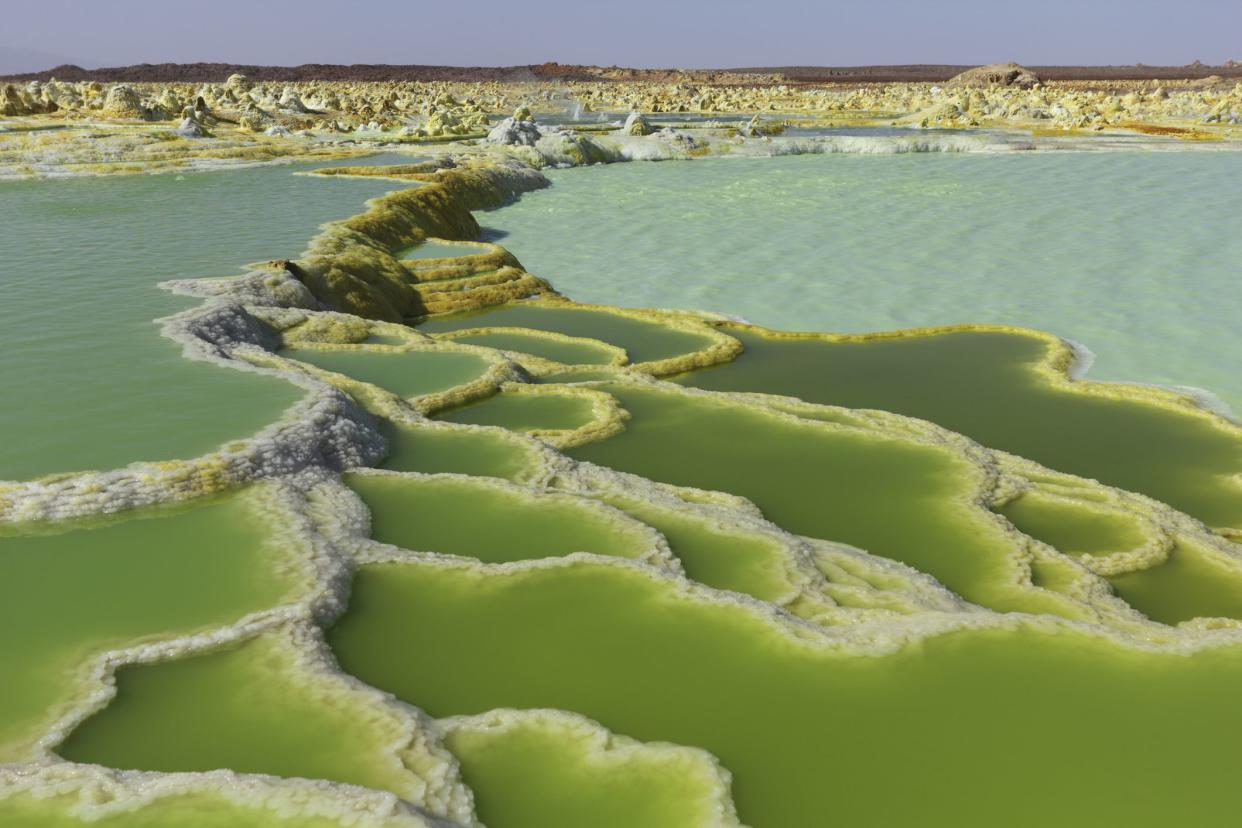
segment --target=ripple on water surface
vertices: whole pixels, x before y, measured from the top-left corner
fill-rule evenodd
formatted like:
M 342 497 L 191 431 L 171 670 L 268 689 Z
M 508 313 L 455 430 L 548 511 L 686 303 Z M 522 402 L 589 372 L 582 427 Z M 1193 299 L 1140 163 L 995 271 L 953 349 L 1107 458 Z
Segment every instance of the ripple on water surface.
M 530 270 L 580 302 L 711 309 L 781 329 L 860 331 L 963 322 L 1002 323 L 1041 328 L 1089 345 L 1098 355 L 1093 377 L 1206 387 L 1242 411 L 1242 372 L 1233 356 L 1242 353 L 1242 290 L 1237 289 L 1236 264 L 1242 257 L 1242 235 L 1236 231 L 1237 181 L 1242 173 L 1242 152 L 1136 152 L 1009 155 L 808 156 L 764 159 L 726 159 L 677 164 L 620 164 L 585 170 L 548 171 L 554 185 L 487 217 L 490 224 L 506 233 L 501 242 Z

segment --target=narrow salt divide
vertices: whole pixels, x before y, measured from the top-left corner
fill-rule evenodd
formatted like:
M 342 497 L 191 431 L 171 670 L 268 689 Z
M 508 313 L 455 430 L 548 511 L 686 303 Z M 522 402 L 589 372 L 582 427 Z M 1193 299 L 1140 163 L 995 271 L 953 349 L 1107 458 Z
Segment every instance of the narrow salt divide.
M 64 758 L 124 769 L 179 772 L 227 769 L 236 772 L 319 779 L 384 790 L 456 815 L 468 808 L 468 799 L 458 788 L 449 758 L 423 740 L 415 714 L 389 702 L 368 688 L 355 685 L 307 652 L 306 631 L 291 629 L 270 632 L 230 648 L 165 663 L 123 667 L 117 677 L 117 696 L 106 709 L 81 724 L 57 750 Z
M 877 408 L 926 419 L 969 436 L 990 447 L 1006 450 L 1055 468 L 1156 497 L 1218 528 L 1242 527 L 1242 489 L 1235 477 L 1242 472 L 1242 430 L 1190 405 L 1185 400 L 1150 390 L 1065 383 L 1062 372 L 1070 355 L 1062 343 L 1047 337 L 1021 332 L 959 331 L 928 335 L 845 338 L 828 336 L 790 337 L 731 329 L 746 349 L 734 362 L 688 377 L 687 382 L 703 388 L 756 391 L 857 408 Z
M 387 423 L 382 429 L 389 448 L 382 467 L 393 470 L 429 473 L 455 473 L 515 480 L 523 476 L 527 468 L 535 462 L 535 454 L 531 447 L 513 439 L 507 432 L 495 429 L 469 427 L 461 428 L 451 426 L 410 428 Z
M 615 378 L 615 374 L 611 371 L 596 369 L 567 369 L 545 374 L 535 380 L 539 382 L 556 383 L 576 383 L 610 379 Z
M 340 828 L 358 819 L 355 815 L 343 814 L 338 818 L 288 814 L 261 804 L 248 805 L 232 803 L 220 795 L 209 794 L 170 796 L 148 803 L 142 803 L 85 821 L 78 815 L 85 810 L 73 796 L 54 797 L 25 795 L 0 799 L 0 821 L 24 828 L 73 828 L 86 824 L 103 828 L 283 828 Z M 428 823 L 412 817 L 373 820 L 371 824 L 414 828 Z
M 1018 588 L 1003 549 L 1010 543 L 1001 527 L 990 522 L 969 504 L 976 484 L 974 469 L 951 453 L 937 447 L 818 424 L 809 424 L 726 400 L 691 396 L 677 391 L 635 388 L 618 385 L 606 386 L 630 415 L 623 431 L 603 441 L 568 450 L 573 456 L 675 485 L 721 490 L 750 498 L 773 522 L 795 533 L 844 542 L 911 565 L 933 575 L 964 598 L 998 609 L 1050 609 L 1055 605 Z
M 447 720 L 446 744 L 462 762 L 463 777 L 480 796 L 480 817 L 490 828 L 573 828 L 584 825 L 619 828 L 636 825 L 675 828 L 739 825 L 728 792 L 728 775 L 704 752 L 668 745 L 647 745 L 612 735 L 582 718 L 549 711 L 497 711 L 479 716 Z
M 615 364 L 626 359 L 626 353 L 596 340 L 564 337 L 542 336 L 524 330 L 453 334 L 452 340 L 502 350 L 528 354 L 569 365 L 602 365 Z
M 570 431 L 590 424 L 596 418 L 591 398 L 568 394 L 535 394 L 520 392 L 515 390 L 498 394 L 481 401 L 442 413 L 438 416 L 447 421 L 467 424 L 501 426 L 516 431 Z
M 290 600 L 308 587 L 296 546 L 283 539 L 259 490 L 196 503 L 191 507 L 156 507 L 104 518 L 87 518 L 69 522 L 7 525 L 0 532 L 0 629 L 0 671 L 7 677 L 0 689 L 0 758 L 9 762 L 36 756 L 36 742 L 72 704 L 80 704 L 98 688 L 98 659 L 106 653 L 205 632 Z
M 358 349 L 338 349 L 288 348 L 280 353 L 284 357 L 306 363 L 327 371 L 379 386 L 403 398 L 412 398 L 443 391 L 465 384 L 482 376 L 489 366 L 487 361 L 474 354 L 446 351 L 408 351 L 392 352 Z
M 350 475 L 346 482 L 361 496 L 371 515 L 371 536 L 378 541 L 415 550 L 470 557 L 492 563 L 567 555 L 581 551 L 632 558 L 651 556 L 656 540 L 653 533 L 609 508 L 567 495 L 537 495 L 515 487 L 453 475 L 428 477 L 370 473 Z
M 1209 823 L 1239 807 L 1235 786 L 1228 785 L 1231 746 L 1220 734 L 1240 725 L 1232 688 L 1241 677 L 1236 646 L 1188 656 L 1142 652 L 1090 635 L 1013 621 L 1014 628 L 938 635 L 884 656 L 859 657 L 798 641 L 759 611 L 688 594 L 684 589 L 625 567 L 578 563 L 508 573 L 414 561 L 365 566 L 356 577 L 349 612 L 328 637 L 345 669 L 440 716 L 478 713 L 499 707 L 551 707 L 576 711 L 628 736 L 705 748 L 735 775 L 734 799 L 743 823 L 797 827 L 826 817 L 859 825 L 913 824 L 933 813 L 961 825 L 1040 825 L 1067 821 L 1159 826 L 1181 821 Z M 1125 768 L 1126 787 L 1100 789 L 1099 768 Z M 1030 779 L 1036 776 L 1059 795 L 1028 801 Z M 1161 715 L 1171 698 L 1196 700 L 1174 716 Z M 1175 800 L 1156 794 L 1172 783 L 1187 794 Z M 892 797 L 892 778 L 902 778 L 904 796 Z
M 545 306 L 525 304 L 508 306 L 486 312 L 430 319 L 419 324 L 419 331 L 433 333 L 478 328 L 512 327 L 555 332 L 569 336 L 601 340 L 623 349 L 633 363 L 655 362 L 676 357 L 705 348 L 711 343 L 704 335 L 680 330 L 652 320 L 632 317 L 600 310 L 562 306 Z

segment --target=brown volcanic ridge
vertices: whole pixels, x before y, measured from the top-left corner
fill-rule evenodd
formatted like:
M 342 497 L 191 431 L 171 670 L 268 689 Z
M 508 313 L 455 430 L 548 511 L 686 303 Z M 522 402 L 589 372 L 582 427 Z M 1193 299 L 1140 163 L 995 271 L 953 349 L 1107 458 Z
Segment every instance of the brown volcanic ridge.
M 290 67 L 216 63 L 163 63 L 87 69 L 74 65 L 61 65 L 45 71 L 2 77 L 12 81 L 48 80 L 54 78 L 59 81 L 221 83 L 234 74 L 242 74 L 254 82 L 333 81 L 507 82 L 584 81 L 655 81 L 685 79 L 709 82 L 723 78 L 728 72 L 720 70 L 644 69 L 574 65 L 549 62 L 543 64 L 501 67 L 483 67 L 371 64 L 306 64 Z
M 738 73 L 766 73 L 783 75 L 788 81 L 816 83 L 873 83 L 916 82 L 943 83 L 975 67 L 968 65 L 919 64 L 915 65 L 884 65 L 849 67 L 794 66 L 732 69 L 727 71 Z M 1181 66 L 1151 66 L 1143 64 L 1098 66 L 1051 66 L 1031 65 L 1026 67 L 1044 81 L 1193 80 L 1214 76 L 1242 78 L 1242 62 L 1231 60 L 1217 67 L 1197 62 Z
M 840 67 L 800 66 L 717 69 L 642 69 L 549 63 L 533 65 L 501 67 L 365 64 L 305 64 L 291 67 L 212 63 L 163 63 L 87 69 L 74 65 L 62 65 L 40 72 L 6 76 L 5 80 L 20 81 L 40 80 L 119 82 L 224 82 L 231 74 L 242 74 L 255 81 L 272 82 L 322 80 L 357 81 L 541 82 L 554 81 L 683 81 L 715 83 L 828 83 L 851 84 L 906 82 L 942 83 L 974 67 L 967 65 L 901 65 Z M 1194 80 L 1214 76 L 1242 79 L 1242 63 L 1231 60 L 1217 67 L 1197 62 L 1182 66 L 1029 66 L 1039 78 L 1048 81 Z

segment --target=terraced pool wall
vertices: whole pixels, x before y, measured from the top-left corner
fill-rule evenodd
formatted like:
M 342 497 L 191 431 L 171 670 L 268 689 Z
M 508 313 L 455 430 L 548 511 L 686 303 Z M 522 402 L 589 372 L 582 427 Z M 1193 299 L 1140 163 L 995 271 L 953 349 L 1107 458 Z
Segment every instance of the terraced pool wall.
M 1198 690 L 1207 701 L 1180 725 L 1165 716 L 1152 724 L 1184 762 L 1178 780 L 1194 787 L 1198 808 L 1228 808 L 1231 797 L 1211 774 L 1227 764 L 1214 734 L 1237 719 L 1220 690 L 1237 673 L 1238 619 L 1139 610 L 1161 599 L 1142 584 L 1110 589 L 1106 580 L 1174 560 L 1208 561 L 1235 576 L 1242 568 L 1227 535 L 1158 502 L 995 451 L 925 421 L 753 392 L 692 390 L 658 379 L 731 362 L 745 350 L 723 319 L 698 314 L 582 306 L 561 297 L 499 247 L 442 261 L 403 262 L 398 252 L 426 240 L 473 241 L 479 228 L 470 211 L 492 207 L 547 182 L 534 167 L 510 158 L 466 158 L 436 169 L 370 170 L 421 184 L 371 201 L 361 215 L 327 226 L 298 260 L 275 262 L 239 278 L 170 284 L 204 304 L 163 321 L 163 330 L 193 358 L 284 377 L 307 391 L 305 401 L 268 430 L 202 458 L 45 478 L 0 486 L 0 515 L 10 524 L 111 512 L 254 486 L 298 555 L 303 587 L 286 602 L 210 631 L 97 654 L 74 706 L 36 743 L 38 765 L 0 768 L 0 808 L 72 812 L 78 819 L 176 809 L 203 796 L 225 812 L 257 809 L 276 822 L 382 825 L 476 824 L 475 783 L 498 822 L 505 797 L 514 801 L 514 826 L 539 822 L 539 803 L 523 802 L 530 756 L 559 781 L 582 774 L 602 791 L 573 806 L 587 813 L 613 799 L 600 766 L 642 782 L 656 799 L 670 795 L 646 767 L 673 768 L 696 798 L 676 803 L 701 824 L 797 825 L 808 810 L 862 820 L 911 816 L 884 796 L 883 764 L 901 755 L 926 802 L 948 814 L 965 789 L 925 770 L 925 756 L 899 750 L 902 728 L 886 728 L 894 749 L 863 756 L 821 750 L 834 734 L 832 702 L 857 710 L 881 688 L 905 687 L 856 723 L 858 746 L 876 735 L 875 717 L 914 710 L 902 723 L 981 773 L 992 761 L 943 728 L 956 722 L 920 708 L 919 685 L 933 687 L 932 698 L 968 711 L 980 687 L 994 706 L 976 737 L 1020 728 L 1032 755 L 964 813 L 977 824 L 995 824 L 1037 769 L 1055 768 L 1071 796 L 1046 805 L 1062 818 L 1078 808 L 1144 819 L 1143 803 L 1101 799 L 1092 777 L 1057 735 L 1107 722 L 1100 748 L 1119 761 L 1141 745 L 1129 708 L 1106 716 L 1146 676 L 1157 677 L 1135 707 Z M 946 513 L 997 538 L 971 601 L 893 555 L 886 559 L 833 537 L 791 531 L 743 497 L 732 478 L 652 481 L 622 467 L 654 457 L 649 449 L 615 452 L 644 426 L 643 397 L 663 400 L 670 415 L 709 411 L 762 424 L 787 446 L 791 433 L 852 448 L 897 449 L 942 463 Z M 461 548 L 410 550 L 371 536 L 417 542 L 379 524 L 339 472 L 381 464 L 402 430 L 481 435 L 525 454 L 526 465 L 479 455 L 516 482 L 470 484 L 441 467 L 449 483 L 586 510 L 633 530 L 633 556 L 564 549 L 560 557 L 483 562 Z M 590 369 L 609 378 L 562 385 L 555 361 L 405 329 L 428 315 L 487 310 L 520 299 L 555 312 L 598 314 L 684 333 L 686 348 L 644 355 L 601 334 L 616 359 Z M 267 739 L 244 774 L 209 769 L 216 760 L 187 740 L 171 752 L 116 735 L 161 731 L 162 718 L 188 705 L 210 725 L 262 739 L 247 707 L 221 692 L 198 700 L 194 690 L 262 665 L 280 678 L 303 711 L 352 750 L 324 759 L 294 740 Z M 478 356 L 479 373 L 462 385 L 407 397 L 351 376 L 281 356 L 282 347 L 399 355 L 440 351 Z M 1103 555 L 1056 548 L 1036 509 L 1008 522 L 1003 511 L 1032 491 L 1083 509 L 1108 508 L 1138 528 L 1138 543 Z M 507 394 L 590 399 L 591 421 L 534 434 L 427 419 Z M 763 576 L 745 591 L 730 567 L 684 566 L 675 549 L 696 562 L 697 526 L 733 537 Z M 1117 386 L 1106 393 L 1192 417 L 1214 418 L 1176 397 Z M 486 681 L 454 660 L 501 639 L 496 664 L 513 682 Z M 628 682 L 681 676 L 661 706 L 618 690 Z M 1099 675 L 1087 709 L 1067 718 L 1055 703 L 1087 689 L 1072 679 L 1093 664 Z M 1072 355 L 1055 340 L 1042 378 L 1089 395 L 1067 379 Z M 577 755 L 550 756 L 542 732 L 573 733 Z M 827 777 L 874 785 L 849 802 L 822 784 Z M 819 735 L 791 752 L 775 738 L 810 723 Z M 917 686 L 875 679 L 900 661 L 921 678 Z M 507 739 L 510 759 L 489 764 L 478 745 Z M 588 625 L 564 625 L 564 606 L 590 608 Z M 372 483 L 418 471 L 356 472 Z M 1168 768 L 1142 767 L 1135 779 L 1167 779 Z M 564 714 L 504 713 L 516 707 L 570 709 Z M 547 670 L 526 666 L 552 640 Z M 1213 418 L 1210 425 L 1241 441 L 1237 426 Z M 1014 721 L 1008 705 L 1017 696 L 1030 716 Z M 90 763 L 104 757 L 131 770 L 106 771 Z M 774 473 L 768 482 L 796 490 L 799 483 Z M 147 691 L 162 704 L 126 705 Z M 1184 675 L 1168 667 L 1176 658 L 1195 667 Z M 775 689 L 760 680 L 771 674 L 790 679 Z M 467 324 L 486 335 L 486 312 Z M 273 719 L 276 737 L 293 732 Z M 846 777 L 859 761 L 869 773 Z

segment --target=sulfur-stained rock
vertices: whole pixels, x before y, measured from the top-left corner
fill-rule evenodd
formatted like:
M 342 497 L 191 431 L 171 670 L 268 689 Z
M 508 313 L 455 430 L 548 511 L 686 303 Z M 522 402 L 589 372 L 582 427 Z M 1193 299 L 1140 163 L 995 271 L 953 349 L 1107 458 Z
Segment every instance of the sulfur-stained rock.
M 783 123 L 764 122 L 758 114 L 755 114 L 746 125 L 738 128 L 739 135 L 750 137 L 758 137 L 783 134 L 785 127 Z
M 812 122 L 856 118 L 860 124 L 897 124 L 943 128 L 1012 127 L 1075 129 L 1170 127 L 1166 134 L 1232 140 L 1242 107 L 1242 91 L 1235 87 L 1236 79 L 1125 81 L 1105 84 L 1073 81 L 1041 82 L 1018 65 L 1001 64 L 973 69 L 948 84 L 906 83 L 843 85 L 784 84 L 777 76 L 740 79 L 721 73 L 668 72 L 668 77 L 652 81 L 637 80 L 628 70 L 605 70 L 606 81 L 560 81 L 556 83 L 291 81 L 283 84 L 255 83 L 237 74 L 224 83 L 166 83 L 110 84 L 53 81 L 0 87 L 0 113 L 10 118 L 56 113 L 69 119 L 85 117 L 124 120 L 155 120 L 175 116 L 183 122 L 186 105 L 195 109 L 194 123 L 182 124 L 189 134 L 201 128 L 228 131 L 237 123 L 242 133 L 261 133 L 278 123 L 293 132 L 312 128 L 340 134 L 379 131 L 446 140 L 492 134 L 490 141 L 530 147 L 545 136 L 556 157 L 590 156 L 589 151 L 553 138 L 555 131 L 535 124 L 536 112 L 563 112 L 568 100 L 583 111 L 743 113 L 752 120 L 731 127 L 745 137 L 775 134 L 789 120 L 780 116 L 763 120 L 759 113 L 811 116 Z M 616 137 L 649 134 L 654 128 L 646 116 L 626 117 Z M 732 125 L 703 121 L 701 127 L 723 131 Z M 513 117 L 491 128 L 488 121 L 508 113 Z
M 633 111 L 627 118 L 622 129 L 624 133 L 630 135 L 642 136 L 651 134 L 654 130 L 647 119 L 641 114 Z
M 238 127 L 240 131 L 256 133 L 264 132 L 272 123 L 272 118 L 256 106 L 252 106 L 242 113 L 238 120 Z
M 11 84 L 5 84 L 0 90 L 0 116 L 18 116 L 31 114 L 28 103 L 23 95 Z
M 102 113 L 107 117 L 121 119 L 138 119 L 147 117 L 147 112 L 143 108 L 140 97 L 134 88 L 126 84 L 116 84 L 109 89 L 104 102 Z
M 224 85 L 226 89 L 239 97 L 250 91 L 253 86 L 252 82 L 244 75 L 240 74 L 233 74 L 228 77 Z

